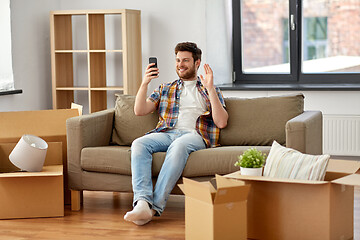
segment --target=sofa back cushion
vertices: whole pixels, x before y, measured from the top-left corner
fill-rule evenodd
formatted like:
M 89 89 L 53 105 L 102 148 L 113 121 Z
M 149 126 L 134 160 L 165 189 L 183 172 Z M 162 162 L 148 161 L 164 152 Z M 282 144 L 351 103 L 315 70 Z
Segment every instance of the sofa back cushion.
M 112 142 L 116 144 L 124 146 L 129 145 L 137 138 L 142 136 L 149 131 L 155 128 L 158 121 L 158 116 L 157 112 L 152 113 L 145 116 L 135 116 L 134 110 L 135 96 L 125 95 L 117 95 L 115 106 L 114 126 L 113 131 L 112 138 Z
M 304 108 L 304 98 L 303 94 L 297 94 L 295 95 L 290 95 L 255 98 L 250 99 L 240 98 L 225 98 L 226 107 L 229 115 L 229 118 L 227 127 L 221 130 L 219 143 L 224 146 L 238 145 L 265 146 L 271 146 L 274 140 L 281 144 L 285 144 L 285 126 L 287 121 L 302 113 Z

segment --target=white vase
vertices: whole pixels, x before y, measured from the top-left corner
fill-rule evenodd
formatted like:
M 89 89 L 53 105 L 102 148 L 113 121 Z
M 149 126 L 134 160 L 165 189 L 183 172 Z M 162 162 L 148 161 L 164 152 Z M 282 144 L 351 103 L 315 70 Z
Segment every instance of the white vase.
M 246 168 L 240 167 L 240 171 L 241 175 L 256 176 L 262 176 L 263 167 L 257 168 Z

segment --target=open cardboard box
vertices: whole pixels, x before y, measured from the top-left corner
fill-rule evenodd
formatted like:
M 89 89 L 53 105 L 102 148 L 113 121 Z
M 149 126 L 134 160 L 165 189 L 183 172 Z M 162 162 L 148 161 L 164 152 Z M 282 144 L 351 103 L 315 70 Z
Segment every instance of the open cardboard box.
M 248 198 L 248 238 L 252 239 L 283 240 L 302 240 L 306 239 L 317 240 L 325 240 L 329 239 L 334 240 L 345 240 L 353 238 L 353 226 L 354 186 L 360 186 L 360 162 L 343 160 L 334 160 L 330 159 L 326 175 L 324 181 L 314 181 L 281 179 L 277 179 L 265 177 L 243 176 L 238 172 L 226 175 L 225 177 L 233 179 L 239 179 L 252 186 Z
M 250 186 L 241 181 L 236 181 L 216 175 L 216 188 L 209 182 L 198 182 L 183 177 L 183 184 L 179 184 L 180 189 L 185 193 L 185 235 L 187 240 L 200 240 L 202 239 L 207 240 L 216 239 L 220 240 L 235 239 L 247 239 L 247 199 Z
M 63 165 L 65 193 L 65 202 L 70 204 L 70 192 L 67 187 L 67 179 L 66 175 L 67 171 L 67 150 L 66 127 L 66 119 L 80 115 L 78 109 L 58 109 L 56 110 L 48 110 L 26 111 L 0 112 L 0 143 L 17 143 L 23 134 L 30 134 L 43 138 L 47 143 L 54 142 L 62 142 L 62 160 L 59 164 Z
M 19 171 L 20 169 L 13 165 L 9 159 L 9 156 L 12 151 L 16 145 L 18 143 L 0 143 L 0 173 L 6 173 L 15 171 Z M 48 146 L 48 147 L 44 163 L 44 166 L 53 165 L 62 165 L 62 142 L 47 142 Z
M 0 173 L 0 219 L 24 218 L 45 217 L 55 217 L 64 216 L 63 178 L 63 165 L 53 165 L 51 166 L 44 166 L 42 172 L 22 172 Z
M 20 172 L 18 168 L 11 163 L 8 157 L 16 143 L 0 143 L 0 219 L 24 218 L 43 217 L 53 217 L 64 216 L 63 176 L 62 153 L 62 142 L 48 142 L 48 148 L 42 172 Z

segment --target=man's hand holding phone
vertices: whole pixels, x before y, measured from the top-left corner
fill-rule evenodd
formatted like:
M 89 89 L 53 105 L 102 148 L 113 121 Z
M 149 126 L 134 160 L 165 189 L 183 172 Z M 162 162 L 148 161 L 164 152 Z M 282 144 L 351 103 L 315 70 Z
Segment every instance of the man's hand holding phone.
M 150 57 L 149 60 L 149 64 L 146 69 L 145 71 L 144 80 L 143 78 L 143 83 L 148 84 L 150 83 L 152 79 L 157 78 L 158 78 L 159 70 L 157 67 L 157 58 L 153 57 Z

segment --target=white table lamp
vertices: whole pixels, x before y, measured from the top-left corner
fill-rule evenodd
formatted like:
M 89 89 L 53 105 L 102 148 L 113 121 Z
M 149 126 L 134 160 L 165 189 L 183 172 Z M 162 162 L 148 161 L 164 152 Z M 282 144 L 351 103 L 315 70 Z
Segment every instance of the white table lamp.
M 17 167 L 24 171 L 35 172 L 39 172 L 42 170 L 44 163 L 48 146 L 48 145 L 44 140 L 39 137 L 33 135 L 29 135 L 25 134 L 27 135 L 23 135 L 17 144 L 12 151 L 9 156 L 10 161 Z

